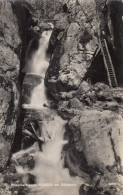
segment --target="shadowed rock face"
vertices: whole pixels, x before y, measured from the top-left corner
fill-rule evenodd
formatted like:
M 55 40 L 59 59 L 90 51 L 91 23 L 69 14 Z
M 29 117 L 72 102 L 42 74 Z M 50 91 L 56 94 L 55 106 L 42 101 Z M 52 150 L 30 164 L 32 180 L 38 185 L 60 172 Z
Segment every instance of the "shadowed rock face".
M 14 138 L 16 126 L 17 117 L 17 113 L 19 98 L 19 92 L 17 87 L 18 83 L 18 79 L 20 67 L 20 59 L 19 61 L 20 53 L 20 43 L 21 43 L 19 34 L 18 29 L 18 22 L 11 5 L 9 2 L 0 2 L 0 21 L 1 25 L 0 30 L 0 60 L 1 58 L 0 67 L 0 115 L 1 113 L 0 125 L 0 170 L 4 169 L 6 166 L 6 164 L 10 155 L 11 144 L 12 144 Z
M 121 32 L 123 31 L 123 23 L 122 18 L 123 8 L 123 4 L 121 0 L 116 1 L 110 0 L 107 1 L 103 0 L 97 1 L 99 0 L 95 0 L 97 7 L 98 13 L 100 20 L 100 28 L 106 32 L 107 40 L 108 41 L 111 54 L 117 78 L 119 85 L 123 86 L 123 80 L 121 74 L 122 76 L 123 70 L 123 57 L 121 53 L 122 53 L 123 47 L 123 36 Z
M 0 170 L 3 170 L 5 168 L 10 155 L 11 146 L 13 142 L 15 135 L 15 131 L 19 140 L 21 140 L 21 124 L 23 119 L 23 115 L 18 115 L 20 112 L 21 96 L 20 96 L 23 79 L 23 75 L 22 71 L 25 65 L 26 59 L 26 53 L 28 46 L 29 42 L 36 37 L 38 39 L 43 29 L 47 29 L 51 28 L 50 25 L 41 23 L 37 26 L 38 22 L 41 17 L 41 12 L 39 15 L 39 9 L 36 7 L 40 8 L 37 3 L 37 1 L 22 1 L 16 0 L 18 1 L 1 1 L 0 4 L 0 52 L 0 106 L 0 138 L 1 142 L 0 149 Z M 18 140 L 16 143 L 16 147 L 20 148 Z M 15 130 L 17 125 L 17 131 Z
M 123 33 L 120 32 L 123 32 L 123 2 L 121 1 L 120 0 L 117 4 L 114 0 L 111 5 L 111 21 L 113 30 L 114 38 L 114 45 L 116 49 L 116 51 L 117 61 L 115 63 L 117 67 L 118 65 L 118 80 L 120 85 L 123 86 L 123 76 L 122 78 L 123 72 L 123 57 L 122 53 L 123 47 Z

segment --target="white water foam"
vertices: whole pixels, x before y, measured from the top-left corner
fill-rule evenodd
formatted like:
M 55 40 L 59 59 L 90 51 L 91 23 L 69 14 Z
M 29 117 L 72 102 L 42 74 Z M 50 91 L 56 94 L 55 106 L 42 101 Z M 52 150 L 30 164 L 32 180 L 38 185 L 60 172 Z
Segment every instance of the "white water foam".
M 36 164 L 34 170 L 28 171 L 36 177 L 36 182 L 37 186 L 35 188 L 34 186 L 30 187 L 30 195 L 64 195 L 68 193 L 72 195 L 79 195 L 79 186 L 83 183 L 81 179 L 77 177 L 71 177 L 67 168 L 64 168 L 64 160 L 61 155 L 62 151 L 63 145 L 67 143 L 67 142 L 64 138 L 65 126 L 66 122 L 53 111 L 48 108 L 43 107 L 44 104 L 47 104 L 47 100 L 46 91 L 43 78 L 41 82 L 38 86 L 36 86 L 32 92 L 30 104 L 24 105 L 26 109 L 27 108 L 40 109 L 45 112 L 49 113 L 49 119 L 51 114 L 55 120 L 49 121 L 43 121 L 42 124 L 41 135 L 46 140 L 42 146 L 42 151 L 37 150 L 37 152 L 31 154 L 35 160 Z M 30 65 L 31 69 L 31 73 L 40 74 L 44 77 L 49 64 L 49 61 L 46 56 L 46 52 L 48 45 L 49 39 L 52 31 L 45 31 L 42 35 L 38 49 L 32 57 L 32 61 Z M 20 166 L 17 171 L 23 172 Z M 51 186 L 47 185 L 51 183 Z M 30 150 L 28 148 L 27 152 Z M 24 172 L 27 173 L 27 170 Z
M 49 65 L 49 60 L 46 54 L 46 51 L 48 47 L 49 39 L 51 35 L 52 31 L 51 30 L 49 31 L 45 31 L 43 32 L 41 37 L 39 41 L 39 45 L 38 50 L 34 52 L 31 59 L 29 59 L 27 70 L 29 70 L 30 75 L 31 74 L 34 74 L 36 76 L 41 75 L 42 79 L 41 78 L 41 83 L 37 86 L 36 86 L 32 92 L 30 103 L 31 104 L 23 104 L 24 108 L 38 108 L 36 109 L 42 108 L 44 104 L 46 105 L 48 104 L 46 94 L 46 90 L 44 85 L 44 81 L 45 73 Z

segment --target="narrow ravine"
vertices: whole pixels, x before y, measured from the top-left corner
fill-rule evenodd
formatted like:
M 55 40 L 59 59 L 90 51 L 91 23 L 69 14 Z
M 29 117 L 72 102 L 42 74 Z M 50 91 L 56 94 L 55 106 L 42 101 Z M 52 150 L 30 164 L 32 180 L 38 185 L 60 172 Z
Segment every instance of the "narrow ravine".
M 75 177 L 71 177 L 67 168 L 64 168 L 64 159 L 61 154 L 62 154 L 62 147 L 68 142 L 64 139 L 65 125 L 67 121 L 63 120 L 54 110 L 50 109 L 50 102 L 47 97 L 46 90 L 44 82 L 45 73 L 47 69 L 49 64 L 49 60 L 46 54 L 47 49 L 49 41 L 52 31 L 44 31 L 39 41 L 39 47 L 37 51 L 33 55 L 31 59 L 29 59 L 28 63 L 29 69 L 28 67 L 29 72 L 25 73 L 28 74 L 38 76 L 40 75 L 41 79 L 41 83 L 36 86 L 32 91 L 29 104 L 23 104 L 23 108 L 27 110 L 32 109 L 39 111 L 40 110 L 43 114 L 47 114 L 47 116 L 42 122 L 40 133 L 41 137 L 38 138 L 44 141 L 40 149 L 38 146 L 37 147 L 37 152 L 33 153 L 33 146 L 32 146 L 26 150 L 23 150 L 13 155 L 13 158 L 15 158 L 19 155 L 27 151 L 31 153 L 35 161 L 35 166 L 33 170 L 25 169 L 19 166 L 16 167 L 17 172 L 26 174 L 29 173 L 33 175 L 36 179 L 36 184 L 30 186 L 30 190 L 29 194 L 32 195 L 34 194 L 39 195 L 53 195 L 55 194 L 60 195 L 64 195 L 68 193 L 75 195 L 78 195 L 80 186 L 83 182 L 81 178 Z

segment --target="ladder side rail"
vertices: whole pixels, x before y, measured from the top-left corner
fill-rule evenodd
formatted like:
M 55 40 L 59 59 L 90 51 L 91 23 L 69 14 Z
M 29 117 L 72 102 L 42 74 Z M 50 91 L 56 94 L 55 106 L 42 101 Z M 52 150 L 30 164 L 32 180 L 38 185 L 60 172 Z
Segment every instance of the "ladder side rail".
M 107 65 L 107 64 L 104 52 L 101 42 L 101 40 L 99 38 L 100 45 L 102 52 L 105 66 L 107 73 L 108 78 L 109 86 L 112 87 L 112 85 L 109 72 Z
M 116 86 L 118 86 L 115 72 L 114 67 L 112 63 L 111 57 L 109 51 L 106 40 L 104 38 L 104 41 L 107 52 L 109 59 L 112 70 L 113 74 L 114 74 L 114 78 L 116 83 Z

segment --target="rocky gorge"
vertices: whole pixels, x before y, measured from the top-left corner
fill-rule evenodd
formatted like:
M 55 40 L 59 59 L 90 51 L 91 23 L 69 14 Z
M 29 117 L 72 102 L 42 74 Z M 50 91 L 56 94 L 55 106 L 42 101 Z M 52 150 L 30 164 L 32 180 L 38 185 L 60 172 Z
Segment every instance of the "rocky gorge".
M 1 103 L 0 160 L 1 181 L 0 194 L 15 194 L 24 195 L 28 194 L 28 186 L 23 186 L 25 182 L 29 184 L 35 184 L 35 178 L 33 174 L 29 173 L 25 175 L 18 173 L 16 169 L 17 163 L 21 166 L 33 170 L 36 163 L 32 154 L 36 152 L 36 142 L 40 144 L 40 134 L 39 130 L 42 125 L 43 120 L 49 120 L 49 116 L 48 112 L 43 113 L 39 110 L 38 112 L 33 109 L 24 109 L 23 104 L 29 102 L 30 93 L 40 82 L 41 77 L 29 74 L 29 60 L 39 46 L 39 41 L 41 34 L 45 31 L 52 30 L 47 51 L 47 54 L 50 59 L 44 80 L 47 91 L 47 95 L 50 100 L 50 105 L 45 104 L 44 107 L 50 106 L 51 109 L 56 111 L 66 122 L 65 127 L 64 139 L 69 142 L 63 146 L 62 153 L 62 159 L 64 156 L 64 167 L 69 169 L 69 173 L 71 177 L 79 176 L 84 181 L 79 190 L 78 194 L 83 195 L 123 195 L 123 132 L 123 108 L 122 104 L 123 100 L 123 80 L 122 76 L 123 70 L 123 60 L 122 55 L 123 39 L 122 32 L 123 28 L 122 19 L 122 14 L 123 8 L 122 1 L 99 1 L 93 0 L 83 1 L 75 1 L 71 0 L 61 1 L 56 1 L 54 5 L 49 1 L 28 0 L 18 1 L 6 1 L 0 2 L 1 27 L 0 28 L 0 56 L 1 62 L 0 66 L 1 90 Z M 117 79 L 118 84 L 118 88 L 111 88 L 108 82 L 108 78 L 102 53 L 100 47 L 100 33 L 103 32 L 107 40 Z M 11 157 L 21 150 L 27 149 L 34 144 L 35 145 L 31 152 L 19 153 L 16 160 Z M 27 137 L 24 133 L 25 130 L 29 132 Z M 11 184 L 21 184 L 23 185 L 12 186 Z M 51 113 L 50 118 L 52 119 L 54 113 Z M 36 130 L 35 134 L 32 127 Z

